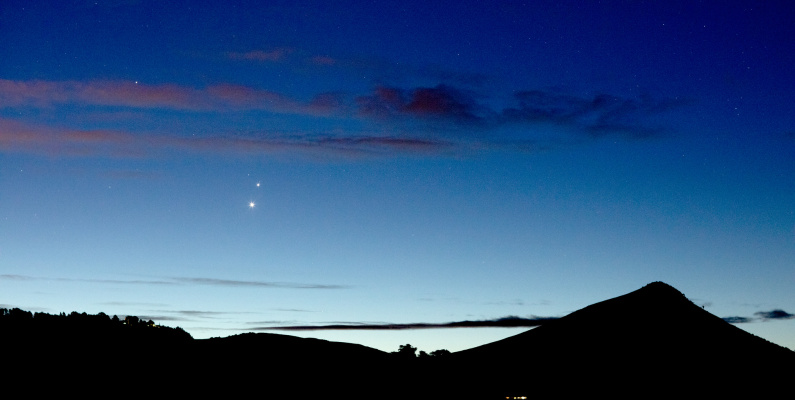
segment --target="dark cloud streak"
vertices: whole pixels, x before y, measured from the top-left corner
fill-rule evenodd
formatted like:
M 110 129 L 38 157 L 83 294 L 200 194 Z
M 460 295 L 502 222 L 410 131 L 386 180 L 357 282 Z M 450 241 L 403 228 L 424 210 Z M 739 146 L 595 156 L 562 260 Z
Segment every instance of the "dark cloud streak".
M 62 129 L 22 123 L 14 120 L 0 118 L 0 150 L 33 153 L 37 154 L 82 157 L 89 156 L 119 158 L 123 159 L 155 156 L 170 149 L 179 151 L 242 154 L 262 154 L 291 151 L 332 153 L 341 156 L 364 156 L 398 152 L 409 153 L 436 153 L 453 150 L 457 144 L 447 141 L 419 137 L 362 135 L 358 136 L 342 136 L 329 134 L 290 136 L 264 132 L 245 135 L 222 135 L 198 137 L 187 137 L 171 135 L 155 135 L 123 131 Z
M 332 330 L 407 330 L 430 329 L 465 328 L 503 328 L 534 327 L 542 325 L 547 322 L 558 319 L 558 317 L 542 317 L 534 316 L 527 318 L 509 316 L 502 318 L 490 320 L 463 321 L 443 323 L 414 323 L 404 324 L 382 323 L 361 323 L 353 322 L 318 325 L 300 325 L 280 326 L 258 327 L 253 330 L 264 331 L 274 330 L 281 331 L 309 331 Z M 755 313 L 756 318 L 735 316 L 721 318 L 726 322 L 734 324 L 741 323 L 748 323 L 756 321 L 766 321 L 786 319 L 795 319 L 795 315 L 779 309 L 770 311 Z
M 342 285 L 307 284 L 288 282 L 279 282 L 230 280 L 210 278 L 197 278 L 175 277 L 173 280 L 177 282 L 193 284 L 235 287 L 250 287 L 273 288 L 308 289 L 344 289 L 349 287 Z
M 791 319 L 795 318 L 795 315 L 791 314 L 780 309 L 777 309 L 769 311 L 762 311 L 754 313 L 754 315 L 763 320 L 774 320 L 787 319 Z
M 732 324 L 741 323 L 748 323 L 753 321 L 755 319 L 751 318 L 738 316 L 732 316 L 730 317 L 723 317 L 722 319 L 727 322 Z
M 620 134 L 638 138 L 643 138 L 655 135 L 660 129 L 645 126 L 643 122 L 646 117 L 662 113 L 685 105 L 688 102 L 677 99 L 655 99 L 650 96 L 641 96 L 637 98 L 624 98 L 607 94 L 598 94 L 591 97 L 578 96 L 559 93 L 552 91 L 533 90 L 517 92 L 514 96 L 520 106 L 504 109 L 501 114 L 507 122 L 552 124 L 572 127 L 594 136 L 602 136 L 608 134 Z
M 493 320 L 463 321 L 444 323 L 421 323 L 399 324 L 377 324 L 355 323 L 324 325 L 304 325 L 265 327 L 254 328 L 257 330 L 305 331 L 329 330 L 405 330 L 428 329 L 463 328 L 503 328 L 534 327 L 539 326 L 546 322 L 557 319 L 556 317 L 537 317 L 525 318 L 510 316 Z
M 483 121 L 483 114 L 488 110 L 476 103 L 471 94 L 446 85 L 439 85 L 435 87 L 420 87 L 408 90 L 391 87 L 379 87 L 370 95 L 358 97 L 356 100 L 360 113 L 368 117 L 391 118 L 402 116 L 408 116 L 424 118 L 440 118 L 465 123 L 479 123 Z
M 754 315 L 756 317 L 748 317 L 734 316 L 721 318 L 725 321 L 731 323 L 748 323 L 757 321 L 761 321 L 763 322 L 775 320 L 795 319 L 795 314 L 791 314 L 783 310 L 779 309 L 775 309 L 770 311 L 763 311 L 755 312 Z

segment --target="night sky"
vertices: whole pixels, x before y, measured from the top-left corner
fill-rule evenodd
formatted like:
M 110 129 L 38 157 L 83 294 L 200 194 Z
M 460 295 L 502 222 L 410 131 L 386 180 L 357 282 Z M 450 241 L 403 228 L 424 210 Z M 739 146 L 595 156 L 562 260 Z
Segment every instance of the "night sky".
M 407 342 L 425 351 L 466 349 L 515 334 L 528 328 L 332 329 L 282 331 L 269 328 L 384 325 L 556 317 L 659 280 L 674 286 L 708 311 L 768 340 L 795 349 L 795 48 L 795 8 L 790 1 L 602 1 L 308 2 L 111 0 L 40 2 L 9 0 L 0 2 L 0 307 L 55 313 L 71 311 L 139 316 L 167 326 L 180 326 L 197 338 L 252 332 L 282 333 L 359 343 L 391 352 Z

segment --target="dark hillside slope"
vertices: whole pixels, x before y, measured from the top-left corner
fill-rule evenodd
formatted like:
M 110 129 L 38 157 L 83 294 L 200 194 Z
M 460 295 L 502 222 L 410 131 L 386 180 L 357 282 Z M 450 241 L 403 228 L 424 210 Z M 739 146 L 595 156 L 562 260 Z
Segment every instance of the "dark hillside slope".
M 393 377 L 385 372 L 391 358 L 388 353 L 361 345 L 276 334 L 249 333 L 222 338 L 196 340 L 194 345 L 196 360 L 191 364 L 197 366 L 191 375 L 207 383 L 207 389 L 217 390 L 219 394 L 239 393 L 248 394 L 252 384 L 273 395 L 278 394 L 288 397 L 299 396 L 324 396 L 331 393 L 352 398 L 357 398 L 381 389 Z M 212 382 L 222 382 L 214 386 Z
M 160 327 L 133 317 L 123 321 L 102 314 L 94 316 L 74 313 L 61 316 L 2 309 L 0 324 L 4 382 L 26 389 L 24 394 L 39 397 L 75 393 L 93 397 L 106 397 L 128 392 L 145 394 L 149 397 L 240 397 L 254 395 L 267 398 L 501 399 L 514 396 L 568 398 L 601 394 L 610 398 L 680 397 L 772 397 L 788 385 L 795 370 L 795 353 L 743 331 L 698 307 L 675 289 L 658 281 L 628 294 L 597 303 L 513 337 L 438 358 L 402 357 L 359 345 L 273 334 L 246 334 L 197 341 L 179 328 Z
M 128 392 L 142 393 L 159 398 L 168 396 L 241 397 L 256 393 L 264 394 L 266 398 L 321 397 L 331 394 L 345 395 L 351 398 L 363 398 L 395 377 L 386 372 L 390 354 L 361 345 L 272 334 L 245 334 L 221 338 L 195 340 L 181 329 L 158 326 L 133 318 L 123 321 L 103 315 L 70 314 L 54 315 L 2 309 L 0 316 L 0 341 L 2 345 L 3 381 L 25 389 L 24 394 L 40 397 L 70 393 L 102 397 Z
M 661 282 L 655 282 L 633 292 L 589 306 L 524 333 L 496 342 L 453 354 L 453 365 L 467 366 L 458 370 L 458 376 L 470 377 L 473 387 L 489 391 L 502 390 L 512 393 L 547 392 L 577 394 L 601 392 L 629 396 L 646 392 L 661 392 L 681 396 L 697 392 L 709 394 L 764 391 L 771 382 L 789 376 L 793 371 L 795 353 L 737 328 L 697 306 L 674 288 Z
M 182 370 L 179 361 L 189 353 L 194 339 L 182 329 L 160 326 L 131 317 L 124 320 L 110 317 L 102 313 L 95 315 L 74 312 L 70 314 L 52 315 L 44 313 L 33 313 L 17 309 L 2 309 L 0 313 L 0 340 L 4 367 L 3 380 L 26 388 L 29 395 L 44 395 L 81 390 L 84 394 L 117 389 L 122 382 L 134 381 L 139 382 L 172 375 Z

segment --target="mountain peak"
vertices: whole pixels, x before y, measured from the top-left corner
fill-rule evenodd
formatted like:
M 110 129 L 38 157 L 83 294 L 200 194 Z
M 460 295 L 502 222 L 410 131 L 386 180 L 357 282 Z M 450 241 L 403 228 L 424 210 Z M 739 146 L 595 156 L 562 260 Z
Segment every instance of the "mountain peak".
M 665 291 L 669 291 L 678 293 L 682 294 L 680 292 L 672 286 L 661 281 L 655 281 L 646 285 L 642 288 L 640 289 L 654 290 Z
M 663 357 L 679 354 L 683 356 L 688 352 L 712 357 L 725 356 L 725 349 L 734 346 L 737 351 L 747 354 L 754 353 L 750 349 L 768 348 L 768 343 L 726 322 L 690 301 L 684 294 L 666 283 L 658 281 L 650 283 L 635 291 L 590 305 L 529 331 L 492 343 L 461 352 L 496 359 L 518 354 L 537 357 L 556 348 L 563 353 L 589 354 L 594 357 L 605 357 L 609 354 L 615 355 L 615 349 L 624 349 L 626 358 L 634 358 L 633 351 L 643 348 L 647 352 Z M 746 350 L 739 351 L 738 346 Z
M 656 281 L 648 284 L 637 290 L 639 291 L 648 292 L 660 296 L 680 296 L 684 297 L 684 294 L 672 286 L 665 283 L 661 281 Z
M 686 311 L 681 308 L 697 308 L 684 294 L 672 286 L 660 281 L 655 281 L 627 294 L 595 304 L 586 308 L 592 307 L 604 303 L 614 303 L 619 302 L 622 307 L 638 308 L 639 307 L 662 307 L 668 309 L 675 306 L 680 307 L 679 312 Z
M 535 382 L 547 382 L 551 387 L 570 388 L 577 382 L 586 394 L 600 387 L 604 390 L 617 391 L 633 397 L 645 390 L 667 387 L 683 390 L 694 385 L 707 393 L 721 388 L 711 386 L 711 381 L 732 384 L 740 379 L 762 379 L 782 375 L 772 365 L 785 365 L 793 360 L 793 353 L 731 325 L 688 300 L 682 292 L 660 281 L 650 283 L 632 292 L 593 304 L 523 333 L 493 343 L 456 353 L 451 360 L 472 370 L 471 379 L 486 375 L 485 381 L 495 382 L 495 386 L 505 386 L 529 392 Z

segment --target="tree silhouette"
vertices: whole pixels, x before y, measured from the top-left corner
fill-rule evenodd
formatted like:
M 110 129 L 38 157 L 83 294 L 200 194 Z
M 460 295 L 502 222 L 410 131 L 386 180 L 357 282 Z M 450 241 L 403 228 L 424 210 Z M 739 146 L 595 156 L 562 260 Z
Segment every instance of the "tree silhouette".
M 416 357 L 417 348 L 408 344 L 400 345 L 398 351 L 391 353 L 396 355 L 402 359 L 412 359 Z
M 449 355 L 452 353 L 448 350 L 444 349 L 441 349 L 433 351 L 430 354 L 430 356 L 435 357 L 440 357 Z

